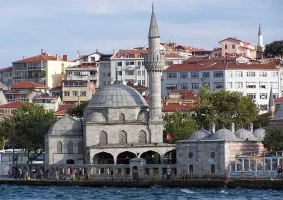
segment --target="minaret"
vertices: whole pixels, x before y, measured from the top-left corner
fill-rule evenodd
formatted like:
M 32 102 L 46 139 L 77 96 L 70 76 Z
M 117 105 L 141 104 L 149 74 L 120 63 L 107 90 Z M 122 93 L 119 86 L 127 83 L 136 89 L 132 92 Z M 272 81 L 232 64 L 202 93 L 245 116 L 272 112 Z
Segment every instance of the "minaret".
M 271 115 L 272 118 L 274 115 L 275 109 L 275 105 L 273 95 L 272 88 L 270 89 L 269 104 L 269 109 L 268 110 Z
M 261 29 L 261 24 L 259 24 L 258 37 L 258 46 L 261 46 L 262 48 L 262 50 L 264 50 L 263 39 L 263 37 Z
M 149 46 L 148 51 L 148 55 L 145 55 L 144 59 L 145 67 L 149 75 L 149 89 L 150 103 L 149 107 L 150 117 L 150 121 L 162 121 L 161 100 L 161 78 L 162 72 L 164 68 L 165 62 L 165 56 L 160 54 L 160 37 L 154 11 L 154 5 L 152 5 L 152 11 L 150 24 L 148 36 L 148 40 Z

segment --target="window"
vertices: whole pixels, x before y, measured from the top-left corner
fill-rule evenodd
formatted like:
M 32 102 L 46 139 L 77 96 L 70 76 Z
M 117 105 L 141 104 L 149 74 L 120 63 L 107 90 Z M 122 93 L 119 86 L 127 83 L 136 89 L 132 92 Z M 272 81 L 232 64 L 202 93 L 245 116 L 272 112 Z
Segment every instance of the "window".
M 267 82 L 259 82 L 259 88 L 267 89 Z
M 83 141 L 79 141 L 78 144 L 78 153 L 81 154 L 83 153 Z
M 80 91 L 80 96 L 86 96 L 86 91 Z
M 251 99 L 255 100 L 256 98 L 256 94 L 254 93 L 247 93 L 247 97 L 248 95 Z
M 127 144 L 127 133 L 123 131 L 122 130 L 119 134 L 119 144 Z
M 111 73 L 107 73 L 107 77 L 111 77 Z
M 211 164 L 211 174 L 215 174 L 215 164 Z
M 73 142 L 71 141 L 69 141 L 67 145 L 67 153 L 69 154 L 73 154 Z
M 214 77 L 218 78 L 219 77 L 223 77 L 223 71 L 214 71 Z
M 236 89 L 240 89 L 243 88 L 243 83 L 241 82 L 235 82 L 235 87 Z
M 270 82 L 270 85 L 272 89 L 278 89 L 278 83 L 276 82 Z
M 139 132 L 138 138 L 138 142 L 142 144 L 147 143 L 146 134 L 146 132 L 142 130 L 142 131 Z
M 165 65 L 169 66 L 172 65 L 173 65 L 173 61 L 166 61 Z
M 199 76 L 199 72 L 191 72 L 191 78 L 198 78 Z
M 64 91 L 64 96 L 70 96 L 70 92 L 68 91 Z
M 246 75 L 248 77 L 255 77 L 255 72 L 247 72 Z
M 210 156 L 211 158 L 215 158 L 215 152 L 211 152 Z
M 78 91 L 72 91 L 72 96 L 78 96 Z
M 188 156 L 189 158 L 193 158 L 193 153 L 191 152 L 189 152 Z
M 134 61 L 126 61 L 126 66 L 133 65 L 134 65 Z
M 277 93 L 273 93 L 273 98 L 276 99 L 278 98 L 278 94 Z
M 242 77 L 243 76 L 243 72 L 241 71 L 236 71 L 235 73 L 235 77 Z
M 130 58 L 130 54 L 126 54 L 126 58 Z
M 210 82 L 203 82 L 204 83 L 201 85 L 206 86 L 209 88 L 210 88 Z
M 124 122 L 125 120 L 125 115 L 122 113 L 120 113 L 119 116 L 119 120 L 120 122 Z
M 224 48 L 227 49 L 227 44 L 225 44 Z
M 227 82 L 226 88 L 229 89 L 233 88 L 232 87 L 232 82 Z
M 254 82 L 246 82 L 246 88 L 256 88 L 256 83 Z
M 144 56 L 143 53 L 140 53 L 139 56 L 141 58 L 145 57 Z
M 186 72 L 180 72 L 180 77 L 181 79 L 185 79 L 188 78 L 188 73 Z
M 262 77 L 267 77 L 267 72 L 259 72 L 259 76 Z
M 104 145 L 106 145 L 108 143 L 107 139 L 108 141 L 107 137 L 107 133 L 103 131 L 101 133 L 100 131 L 99 138 L 99 144 Z
M 189 165 L 189 172 L 193 174 L 194 170 L 193 169 L 193 165 Z
M 271 72 L 271 76 L 274 77 L 278 77 L 278 72 Z
M 192 89 L 199 89 L 199 84 L 197 83 L 192 83 Z
M 125 75 L 134 75 L 134 70 L 125 70 Z
M 232 71 L 228 71 L 227 73 L 227 77 L 233 77 L 233 72 Z
M 260 99 L 267 99 L 267 93 L 260 93 Z
M 181 83 L 181 89 L 188 89 L 188 84 L 186 83 Z
M 60 153 L 61 155 L 62 151 L 62 142 L 60 140 L 57 144 L 57 153 Z
M 235 44 L 232 44 L 232 49 L 235 49 Z
M 177 78 L 177 73 L 167 73 L 167 79 L 170 79 Z
M 120 62 L 117 62 L 117 66 L 122 66 L 122 61 L 118 61 Z
M 166 87 L 167 90 L 177 90 L 177 84 L 167 84 Z
M 209 78 L 210 77 L 210 73 L 208 72 L 202 72 L 202 77 L 205 78 Z
M 214 82 L 214 89 L 219 89 L 223 88 L 223 82 Z

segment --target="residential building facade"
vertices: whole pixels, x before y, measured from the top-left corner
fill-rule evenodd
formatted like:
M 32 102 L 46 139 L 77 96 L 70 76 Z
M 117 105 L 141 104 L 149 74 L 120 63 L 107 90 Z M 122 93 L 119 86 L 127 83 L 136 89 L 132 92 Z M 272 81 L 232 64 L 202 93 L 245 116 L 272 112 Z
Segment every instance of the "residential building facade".
M 27 58 L 24 55 L 22 60 L 17 61 L 13 62 L 13 82 L 15 83 L 28 80 L 45 85 L 51 88 L 58 86 L 61 82 L 64 77 L 64 71 L 66 67 L 75 65 L 75 62 L 68 61 L 68 56 L 64 54 L 62 60 L 59 55 L 54 56 L 43 52 L 39 55 Z
M 39 105 L 42 105 L 46 111 L 52 111 L 56 112 L 58 109 L 59 105 L 61 102 L 61 101 L 60 97 L 44 96 L 37 96 L 39 97 L 35 97 L 34 102 L 35 103 Z
M 270 94 L 270 90 L 272 89 L 274 99 L 278 98 L 281 94 L 280 68 L 273 65 L 263 64 L 239 64 L 233 63 L 229 64 L 211 63 L 201 63 L 197 64 L 185 64 L 173 65 L 165 70 L 163 74 L 162 92 L 162 96 L 165 97 L 169 91 L 175 90 L 186 89 L 198 91 L 201 86 L 207 85 L 211 90 L 209 91 L 225 89 L 231 91 L 237 91 L 249 96 L 255 101 L 263 112 L 267 112 L 268 106 L 268 102 Z
M 8 68 L 4 68 L 0 69 L 0 83 L 1 81 L 4 85 L 8 86 L 13 83 L 12 68 L 13 67 L 6 67 Z

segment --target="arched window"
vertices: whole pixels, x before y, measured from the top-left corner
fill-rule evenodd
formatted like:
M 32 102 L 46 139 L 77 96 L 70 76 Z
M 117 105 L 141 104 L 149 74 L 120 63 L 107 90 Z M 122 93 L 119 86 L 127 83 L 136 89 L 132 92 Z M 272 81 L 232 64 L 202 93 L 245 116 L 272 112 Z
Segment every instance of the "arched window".
M 119 134 L 119 144 L 126 144 L 127 142 L 127 133 L 123 131 L 122 130 Z
M 122 113 L 120 113 L 119 116 L 119 121 L 124 122 L 125 120 L 125 115 Z
M 69 154 L 73 154 L 73 142 L 71 141 L 69 141 L 67 145 L 67 153 Z
M 142 144 L 147 143 L 146 134 L 146 132 L 142 130 L 142 131 L 139 132 L 138 138 L 138 142 Z
M 62 142 L 60 141 L 58 142 L 57 143 L 57 153 L 60 153 L 61 155 L 62 151 Z
M 103 131 L 101 133 L 100 131 L 99 140 L 99 144 L 104 145 L 106 145 L 108 142 L 107 137 L 107 133 Z
M 78 153 L 81 154 L 83 153 L 83 141 L 79 141 L 78 144 Z

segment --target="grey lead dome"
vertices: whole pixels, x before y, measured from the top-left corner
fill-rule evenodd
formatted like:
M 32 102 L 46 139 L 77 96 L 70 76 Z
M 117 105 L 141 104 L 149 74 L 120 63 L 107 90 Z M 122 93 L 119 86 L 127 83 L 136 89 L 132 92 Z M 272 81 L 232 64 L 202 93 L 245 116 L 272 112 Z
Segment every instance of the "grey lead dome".
M 121 107 L 148 107 L 148 105 L 140 93 L 134 89 L 126 85 L 124 85 L 117 83 L 115 83 L 108 86 L 107 86 L 101 90 L 98 90 L 94 96 L 92 98 L 87 106 L 88 108 L 93 107 L 97 108 L 98 107 L 116 107 L 114 108 Z

